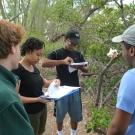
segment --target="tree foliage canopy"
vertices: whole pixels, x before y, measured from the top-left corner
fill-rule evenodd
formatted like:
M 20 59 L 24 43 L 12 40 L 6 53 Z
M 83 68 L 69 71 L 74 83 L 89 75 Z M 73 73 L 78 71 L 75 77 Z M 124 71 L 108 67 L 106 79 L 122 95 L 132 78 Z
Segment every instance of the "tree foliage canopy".
M 0 0 L 0 14 L 2 18 L 7 19 L 17 24 L 21 24 L 26 29 L 27 33 L 26 38 L 34 36 L 46 42 L 46 49 L 45 56 L 51 51 L 61 46 L 62 46 L 62 36 L 69 28 L 74 28 L 80 31 L 81 37 L 81 43 L 77 48 L 83 53 L 85 57 L 89 62 L 90 67 L 89 72 L 90 74 L 94 74 L 94 77 L 88 77 L 86 80 L 86 86 L 88 90 L 93 90 L 97 95 L 96 104 L 98 107 L 99 100 L 103 101 L 100 104 L 101 106 L 105 104 L 109 95 L 111 91 L 115 92 L 116 88 L 115 88 L 121 77 L 123 73 L 128 67 L 125 66 L 125 63 L 121 55 L 117 58 L 112 60 L 106 56 L 110 48 L 117 48 L 120 54 L 120 46 L 115 44 L 115 46 L 111 41 L 112 37 L 121 34 L 124 30 L 135 22 L 135 18 L 134 14 L 135 8 L 134 0 L 133 2 L 127 5 L 123 3 L 123 0 Z

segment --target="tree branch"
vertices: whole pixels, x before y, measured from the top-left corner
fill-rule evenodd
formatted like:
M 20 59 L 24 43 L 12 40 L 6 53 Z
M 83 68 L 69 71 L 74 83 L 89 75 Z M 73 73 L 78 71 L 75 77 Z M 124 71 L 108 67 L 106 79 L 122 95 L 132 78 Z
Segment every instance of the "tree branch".
M 24 12 L 22 12 L 17 15 L 11 18 L 9 21 L 12 21 L 16 19 L 14 18 L 16 18 Z
M 101 8 L 99 7 L 95 7 L 95 8 L 88 10 L 90 11 L 86 14 L 88 15 L 85 15 L 85 19 L 84 20 L 81 24 L 83 25 L 87 20 L 89 16 L 97 10 Z
M 63 34 L 62 34 L 60 35 L 59 35 L 54 38 L 50 39 L 50 42 L 54 42 L 53 43 L 59 40 L 59 39 L 63 37 Z
M 100 6 L 98 7 L 96 7 L 92 9 L 90 8 L 89 12 L 88 12 L 86 16 L 85 14 L 85 17 L 83 18 L 85 18 L 83 22 L 81 24 L 83 25 L 91 14 L 95 12 L 97 10 L 101 8 Z M 104 6 L 105 5 L 108 0 L 105 0 L 104 2 Z
M 108 99 L 112 96 L 114 92 L 117 88 L 118 87 L 121 80 L 121 78 L 115 85 L 113 88 L 108 94 L 105 98 L 102 104 L 102 106 L 104 106 Z
M 0 0 L 0 8 L 3 20 L 4 19 L 6 19 L 6 15 L 4 11 L 3 4 L 2 6 L 2 1 Z
M 83 72 L 82 76 L 87 76 L 89 77 L 95 75 L 97 74 L 84 73 Z
M 118 0 L 114 0 L 115 2 L 118 6 L 119 8 L 120 6 L 121 12 L 121 16 L 124 23 L 127 29 L 129 27 L 127 22 L 125 18 L 124 9 L 123 4 L 123 0 L 120 0 L 120 4 L 116 1 Z
M 105 73 L 114 62 L 120 57 L 121 57 L 122 53 L 123 52 L 119 53 L 117 57 L 113 59 L 106 65 L 102 71 L 99 76 L 99 80 L 98 89 L 97 96 L 95 104 L 95 105 L 97 108 L 99 103 L 100 97 L 101 89 L 103 78 L 102 80 L 104 73 L 105 75 Z
M 111 34 L 116 25 L 117 24 L 113 24 L 113 25 L 108 34 L 108 38 L 110 41 Z

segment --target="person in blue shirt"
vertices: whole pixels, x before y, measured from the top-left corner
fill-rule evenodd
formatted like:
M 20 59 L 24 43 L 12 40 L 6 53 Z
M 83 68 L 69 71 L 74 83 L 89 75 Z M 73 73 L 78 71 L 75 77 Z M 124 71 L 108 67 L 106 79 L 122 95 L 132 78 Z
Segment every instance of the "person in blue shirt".
M 122 35 L 114 37 L 111 42 L 120 43 L 122 50 L 122 54 L 127 64 L 133 67 L 133 68 L 127 71 L 123 76 L 121 80 L 121 81 L 118 93 L 117 100 L 116 108 L 114 116 L 108 128 L 107 133 L 106 135 L 135 135 L 135 25 L 131 25 L 127 30 L 126 29 Z

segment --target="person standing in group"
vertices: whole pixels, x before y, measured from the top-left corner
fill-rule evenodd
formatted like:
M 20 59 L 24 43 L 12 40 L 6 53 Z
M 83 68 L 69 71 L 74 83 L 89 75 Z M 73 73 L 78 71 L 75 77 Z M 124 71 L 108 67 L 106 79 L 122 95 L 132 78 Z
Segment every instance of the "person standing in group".
M 21 101 L 18 95 L 15 90 L 16 84 L 18 80 L 17 76 L 16 76 L 10 71 L 17 68 L 18 68 L 18 63 L 20 59 L 20 43 L 25 34 L 25 32 L 24 28 L 18 25 L 16 25 L 4 19 L 0 19 L 0 135 L 34 135 L 33 129 L 30 124 L 29 119 Z
M 61 83 L 61 86 L 65 85 L 70 86 L 74 86 L 78 87 L 79 85 L 78 70 L 80 70 L 83 72 L 88 72 L 88 66 L 71 66 L 76 69 L 78 69 L 71 73 L 70 73 L 68 69 L 68 65 L 69 67 L 72 62 L 85 62 L 84 58 L 80 52 L 74 49 L 79 45 L 80 39 L 80 35 L 78 31 L 74 29 L 69 29 L 65 35 L 64 40 L 64 47 L 61 48 L 52 52 L 44 59 L 42 63 L 42 67 L 52 67 L 56 66 L 57 74 L 57 78 L 60 79 Z M 57 125 L 58 135 L 62 135 L 63 133 L 63 129 L 62 131 L 63 125 L 63 120 L 68 111 L 68 113 L 71 119 L 71 135 L 76 135 L 77 126 L 78 122 L 82 121 L 82 108 L 80 91 L 78 92 L 76 92 L 55 102 L 54 115 L 55 117 L 56 115 L 56 121 Z
M 129 70 L 123 75 L 120 85 L 117 97 L 117 101 L 116 108 L 113 119 L 108 128 L 107 135 L 134 135 L 135 133 L 135 25 L 133 25 L 126 29 L 122 35 L 114 37 L 111 42 L 120 43 L 122 50 L 122 54 L 127 64 L 133 67 L 133 68 Z
M 11 71 L 19 77 L 19 83 L 17 87 L 16 86 L 16 90 L 20 95 L 20 97 L 24 105 L 26 111 L 30 120 L 32 126 L 34 130 L 35 135 L 43 135 L 43 134 L 45 131 L 45 127 L 47 115 L 47 108 L 46 104 L 48 101 L 41 98 L 39 97 L 42 95 L 43 95 L 42 89 L 43 87 L 47 88 L 50 84 L 50 83 L 54 81 L 56 84 L 57 87 L 58 85 L 59 87 L 60 83 L 59 79 L 49 80 L 43 79 L 43 78 L 40 73 L 39 69 L 35 66 L 39 61 L 44 52 L 45 45 L 44 42 L 39 40 L 39 39 L 32 37 L 30 39 L 29 37 L 21 47 L 21 54 L 23 57 L 19 63 L 19 65 L 18 69 Z

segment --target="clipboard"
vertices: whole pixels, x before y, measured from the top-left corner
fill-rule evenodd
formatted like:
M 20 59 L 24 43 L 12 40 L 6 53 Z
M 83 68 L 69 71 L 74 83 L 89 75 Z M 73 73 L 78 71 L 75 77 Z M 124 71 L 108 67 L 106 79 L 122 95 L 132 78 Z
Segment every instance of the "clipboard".
M 74 91 L 70 92 L 67 94 L 59 98 L 53 98 L 49 97 L 45 97 L 44 98 L 45 94 L 40 96 L 42 99 L 47 100 L 56 100 L 54 101 L 60 100 L 60 99 L 65 97 L 69 95 L 79 91 L 79 89 L 75 89 L 77 90 L 72 90 Z
M 78 92 L 80 87 L 65 86 L 62 86 L 56 87 L 54 82 L 52 82 L 48 88 L 47 93 L 48 93 L 48 97 L 44 97 L 45 95 L 45 94 L 40 96 L 42 99 L 47 100 L 58 100 L 71 94 L 75 92 Z

